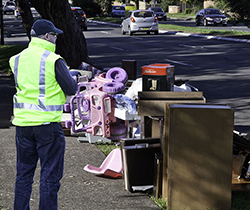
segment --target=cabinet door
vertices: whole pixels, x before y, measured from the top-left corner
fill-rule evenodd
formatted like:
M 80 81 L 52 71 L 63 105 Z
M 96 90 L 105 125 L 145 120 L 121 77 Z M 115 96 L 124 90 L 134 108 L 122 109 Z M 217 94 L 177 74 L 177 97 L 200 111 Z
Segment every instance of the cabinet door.
M 165 114 L 163 148 L 163 198 L 166 199 L 167 209 L 218 209 L 230 209 L 231 205 L 232 160 L 234 111 L 230 107 L 217 105 L 180 105 L 174 104 L 172 105 L 166 105 Z

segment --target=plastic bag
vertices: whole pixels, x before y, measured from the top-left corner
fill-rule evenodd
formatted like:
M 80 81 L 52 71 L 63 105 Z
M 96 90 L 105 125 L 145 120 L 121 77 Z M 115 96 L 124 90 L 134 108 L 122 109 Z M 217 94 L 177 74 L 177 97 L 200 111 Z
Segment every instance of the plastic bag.
M 138 98 L 138 92 L 141 91 L 142 91 L 142 78 L 139 78 L 135 80 L 132 84 L 127 91 L 125 95 L 133 100 L 137 100 Z
M 85 62 L 82 62 L 79 67 L 78 69 L 80 70 L 91 71 L 92 73 L 92 80 L 95 76 L 96 75 L 97 75 L 101 73 L 102 71 L 95 67 Z
M 126 96 L 122 94 L 117 94 L 114 96 L 114 100 L 115 98 L 117 108 L 121 109 L 125 109 L 129 111 L 127 112 L 130 114 L 137 114 L 137 111 L 136 106 L 133 100 L 127 96 Z
M 182 86 L 178 86 L 174 85 L 174 92 L 191 92 L 192 90 L 190 87 L 185 84 L 180 85 Z

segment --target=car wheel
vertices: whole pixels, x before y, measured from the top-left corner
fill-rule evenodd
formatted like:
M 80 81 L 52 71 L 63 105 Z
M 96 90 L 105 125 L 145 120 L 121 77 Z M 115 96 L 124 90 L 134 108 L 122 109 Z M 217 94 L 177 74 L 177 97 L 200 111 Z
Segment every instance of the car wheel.
M 133 34 L 133 33 L 129 27 L 129 35 L 132 36 Z
M 123 26 L 122 25 L 121 30 L 122 35 L 125 35 L 126 33 L 124 30 Z
M 200 24 L 198 19 L 196 19 L 196 26 L 199 26 Z
M 203 20 L 204 26 L 207 26 L 207 20 L 205 19 Z
M 155 31 L 154 34 L 157 35 L 160 33 L 157 31 Z
M 127 82 L 128 76 L 126 71 L 122 68 L 118 67 L 114 67 L 114 68 L 109 69 L 107 73 L 106 74 L 106 78 L 111 79 L 115 82 L 120 82 L 125 84 Z

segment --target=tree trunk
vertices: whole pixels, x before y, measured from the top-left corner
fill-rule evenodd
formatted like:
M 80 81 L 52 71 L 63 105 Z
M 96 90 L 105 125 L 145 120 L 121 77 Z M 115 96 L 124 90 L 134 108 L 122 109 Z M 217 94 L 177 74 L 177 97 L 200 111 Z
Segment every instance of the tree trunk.
M 30 38 L 30 33 L 31 27 L 33 23 L 33 17 L 30 9 L 28 0 L 19 0 L 15 1 L 17 2 L 18 9 L 23 21 L 22 24 L 25 31 L 29 38 L 30 40 L 31 36 Z
M 87 63 L 92 64 L 88 54 L 87 46 L 85 37 L 80 26 L 76 21 L 71 10 L 68 0 L 30 0 L 30 2 L 33 6 L 39 13 L 43 19 L 50 20 L 57 28 L 62 29 L 64 33 L 58 36 L 56 49 L 56 53 L 60 54 L 66 61 L 68 65 L 72 69 L 78 69 L 82 61 Z M 27 2 L 27 0 L 19 0 L 19 7 L 21 6 L 20 2 Z M 28 29 L 30 31 L 31 26 L 29 27 L 26 26 L 26 33 Z

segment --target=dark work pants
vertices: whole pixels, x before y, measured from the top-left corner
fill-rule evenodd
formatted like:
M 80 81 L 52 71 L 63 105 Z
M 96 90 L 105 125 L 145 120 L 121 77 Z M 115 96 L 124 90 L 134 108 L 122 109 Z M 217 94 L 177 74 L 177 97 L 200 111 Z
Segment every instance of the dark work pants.
M 33 179 L 38 160 L 40 159 L 41 170 L 40 177 L 40 195 L 39 210 L 57 210 L 57 194 L 61 183 L 59 182 L 63 175 L 64 156 L 65 148 L 65 140 L 62 128 L 61 123 L 51 123 L 47 125 L 22 127 L 16 126 L 16 140 L 17 160 L 16 171 L 17 169 L 15 188 L 14 210 L 29 210 L 30 208 L 29 204 L 32 188 Z

